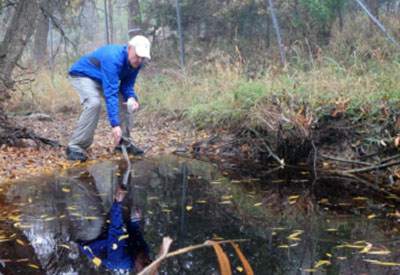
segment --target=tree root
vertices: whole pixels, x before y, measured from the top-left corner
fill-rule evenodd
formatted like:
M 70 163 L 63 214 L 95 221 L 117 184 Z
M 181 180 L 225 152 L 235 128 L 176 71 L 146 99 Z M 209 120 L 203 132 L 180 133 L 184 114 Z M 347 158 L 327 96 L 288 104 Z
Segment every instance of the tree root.
M 0 144 L 4 144 L 10 146 L 16 146 L 16 147 L 20 146 L 19 140 L 24 139 L 29 139 L 34 141 L 38 145 L 43 144 L 50 145 L 56 147 L 62 147 L 65 145 L 62 145 L 57 141 L 45 138 L 38 136 L 29 129 L 27 128 L 16 127 L 4 125 L 4 123 L 0 123 Z

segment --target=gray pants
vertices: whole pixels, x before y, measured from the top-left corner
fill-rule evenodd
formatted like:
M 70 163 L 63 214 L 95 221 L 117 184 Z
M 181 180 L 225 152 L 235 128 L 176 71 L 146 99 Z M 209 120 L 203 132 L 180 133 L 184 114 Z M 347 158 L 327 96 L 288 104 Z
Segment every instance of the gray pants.
M 70 150 L 83 153 L 88 149 L 93 142 L 95 131 L 98 123 L 101 105 L 101 97 L 105 97 L 104 96 L 101 84 L 87 77 L 73 77 L 69 76 L 71 83 L 75 88 L 77 90 L 83 109 L 76 128 L 68 145 Z M 125 101 L 120 92 L 119 95 L 119 115 L 120 125 L 124 137 L 129 137 L 132 129 L 132 114 L 128 113 L 126 105 L 121 104 Z

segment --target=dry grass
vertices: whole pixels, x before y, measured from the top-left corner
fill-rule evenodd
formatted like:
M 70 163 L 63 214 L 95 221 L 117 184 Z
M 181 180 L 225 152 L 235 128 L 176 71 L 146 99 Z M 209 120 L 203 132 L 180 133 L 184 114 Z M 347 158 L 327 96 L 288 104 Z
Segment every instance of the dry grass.
M 6 107 L 9 112 L 35 112 L 54 113 L 70 111 L 76 112 L 80 110 L 80 106 L 79 97 L 74 89 L 71 85 L 66 74 L 62 73 L 56 73 L 52 76 L 49 72 L 42 71 L 35 74 L 33 81 L 17 85 L 16 90 L 13 94 L 11 101 L 7 103 Z

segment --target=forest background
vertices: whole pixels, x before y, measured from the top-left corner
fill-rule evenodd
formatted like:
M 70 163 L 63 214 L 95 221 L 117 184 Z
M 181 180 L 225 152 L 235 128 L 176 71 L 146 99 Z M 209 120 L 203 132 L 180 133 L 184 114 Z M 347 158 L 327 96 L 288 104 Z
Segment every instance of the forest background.
M 146 65 L 136 85 L 141 105 L 139 125 L 158 124 L 152 131 L 174 124 L 182 131 L 190 129 L 207 131 L 205 146 L 189 144 L 197 152 L 232 155 L 253 160 L 274 157 L 280 161 L 310 160 L 315 153 L 327 150 L 331 156 L 355 159 L 371 155 L 394 153 L 398 151 L 400 122 L 399 59 L 399 46 L 396 41 L 400 39 L 399 0 L 370 0 L 366 2 L 343 0 L 243 0 L 204 1 L 188 0 L 84 0 L 50 1 L 0 0 L 0 59 L 1 141 L 5 154 L 9 155 L 9 146 L 26 145 L 20 138 L 33 137 L 17 126 L 22 124 L 35 125 L 30 121 L 13 118 L 17 114 L 45 113 L 55 117 L 69 118 L 80 111 L 79 99 L 67 78 L 68 69 L 78 58 L 105 44 L 124 44 L 136 33 L 143 33 L 152 40 L 152 59 Z M 385 32 L 367 14 L 360 3 L 364 4 L 373 17 L 384 26 Z M 216 147 L 215 138 L 223 134 L 230 135 L 229 143 L 225 137 Z M 177 21 L 177 10 L 181 19 L 180 27 Z M 58 140 L 55 134 L 47 137 Z M 399 174 L 394 170 L 392 174 L 395 178 Z M 139 144 L 149 142 L 138 140 Z M 181 40 L 178 30 L 182 30 Z

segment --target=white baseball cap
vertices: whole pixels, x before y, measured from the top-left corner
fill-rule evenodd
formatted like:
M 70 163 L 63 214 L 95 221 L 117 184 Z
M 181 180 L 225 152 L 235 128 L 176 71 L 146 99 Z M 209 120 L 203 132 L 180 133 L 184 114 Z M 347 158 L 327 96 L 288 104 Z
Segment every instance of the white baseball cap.
M 135 47 L 136 54 L 140 57 L 151 59 L 150 54 L 150 41 L 145 37 L 141 35 L 136 35 L 138 36 L 134 36 L 129 42 L 129 45 Z

